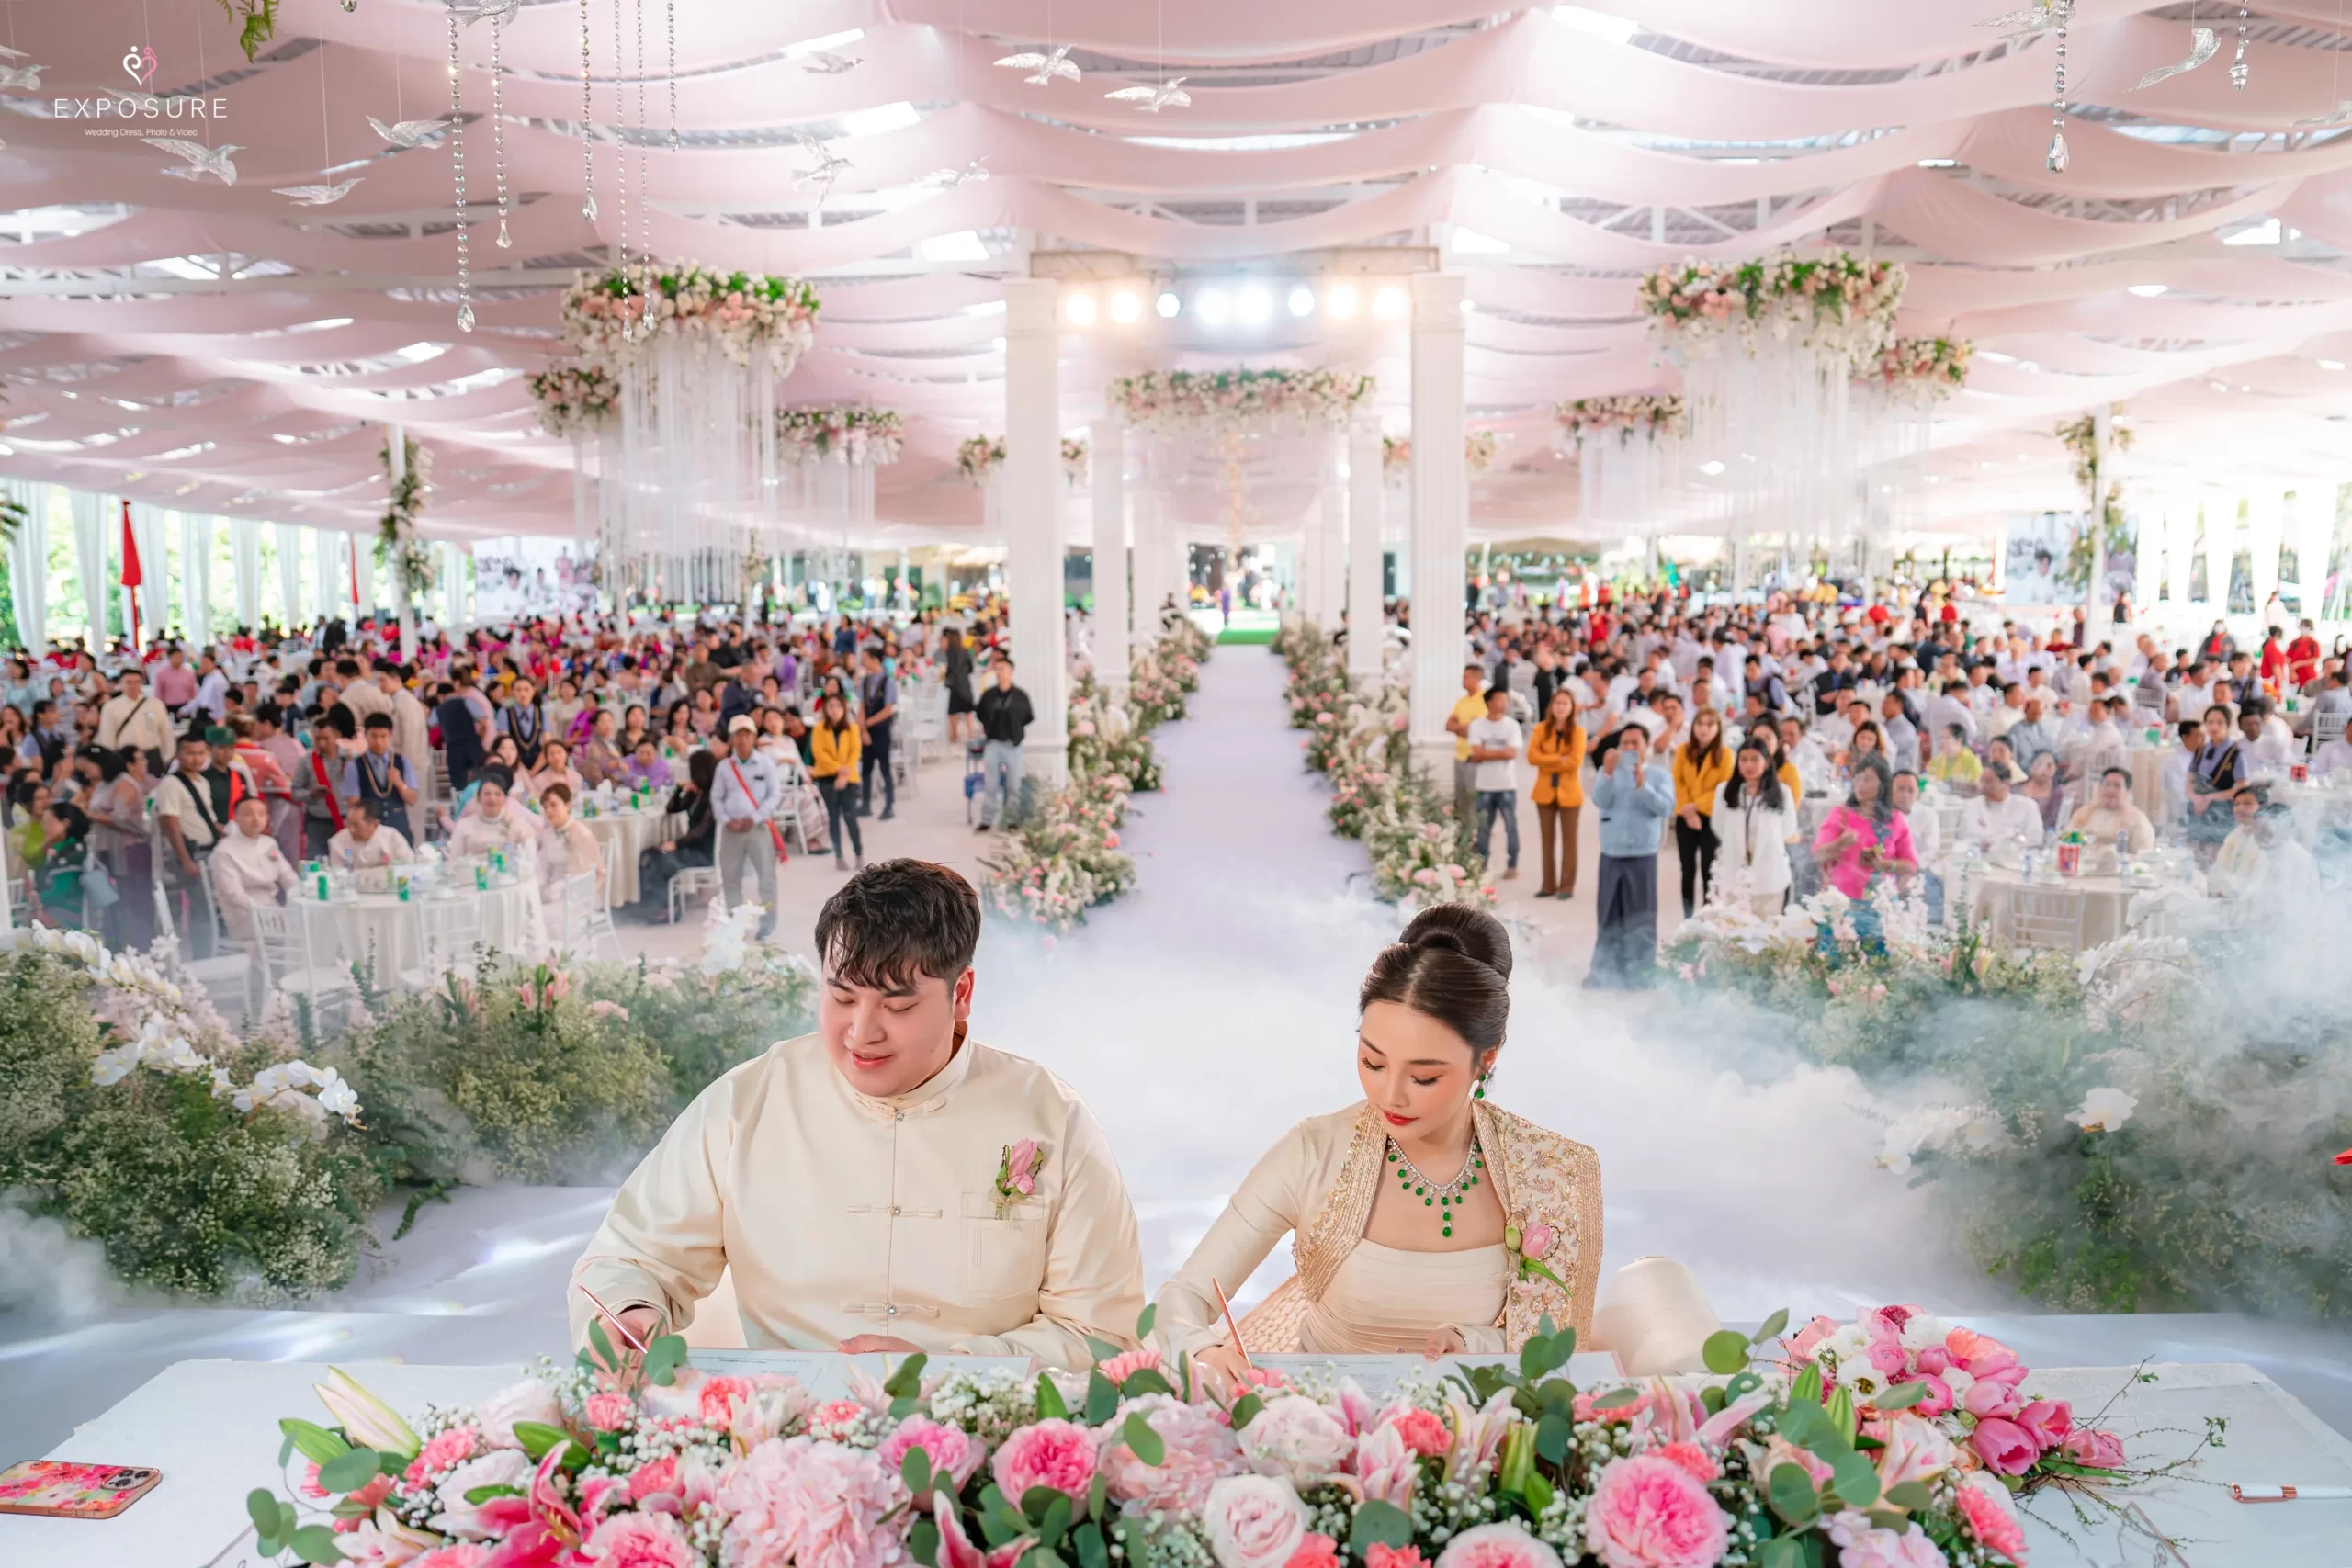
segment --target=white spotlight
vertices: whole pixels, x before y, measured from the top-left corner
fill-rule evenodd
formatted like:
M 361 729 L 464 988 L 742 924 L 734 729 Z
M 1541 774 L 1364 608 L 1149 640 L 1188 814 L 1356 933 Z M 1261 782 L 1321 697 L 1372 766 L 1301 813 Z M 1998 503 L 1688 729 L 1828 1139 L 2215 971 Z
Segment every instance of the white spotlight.
M 1114 321 L 1123 324 L 1133 323 L 1140 318 L 1142 308 L 1140 297 L 1132 289 L 1122 288 L 1113 294 L 1109 303 L 1109 314 Z
M 1070 324 L 1080 327 L 1091 327 L 1097 319 L 1097 302 L 1091 292 L 1072 292 L 1066 298 L 1064 307 L 1066 319 Z
M 1209 288 L 1202 290 L 1195 298 L 1194 309 L 1204 325 L 1213 328 L 1222 327 L 1229 321 L 1232 311 L 1232 301 L 1222 288 Z
M 1180 297 L 1172 290 L 1162 290 L 1158 296 L 1155 308 L 1159 316 L 1164 319 L 1172 319 L 1178 315 L 1182 307 Z
M 2157 282 L 2157 284 L 2142 284 L 2128 286 L 2127 292 L 2138 297 L 2146 298 L 2157 297 L 2168 292 L 2168 286 Z
M 1699 465 L 1699 471 L 1712 478 L 1724 472 L 1725 466 L 1721 460 L 1711 459 Z
M 1373 314 L 1378 320 L 1391 321 L 1402 319 L 1408 312 L 1409 303 L 1406 290 L 1398 286 L 1391 285 L 1380 288 L 1373 299 Z
M 1352 284 L 1340 283 L 1327 287 L 1324 296 L 1324 305 L 1327 314 L 1336 319 L 1346 320 L 1354 317 L 1359 305 L 1358 292 Z
M 1239 289 L 1237 304 L 1237 314 L 1243 325 L 1262 326 L 1270 320 L 1272 310 L 1272 299 L 1268 290 L 1261 286 L 1253 284 Z
M 1313 290 L 1305 285 L 1299 285 L 1293 288 L 1289 294 L 1287 303 L 1291 314 L 1295 317 L 1306 317 L 1314 311 L 1316 301 Z

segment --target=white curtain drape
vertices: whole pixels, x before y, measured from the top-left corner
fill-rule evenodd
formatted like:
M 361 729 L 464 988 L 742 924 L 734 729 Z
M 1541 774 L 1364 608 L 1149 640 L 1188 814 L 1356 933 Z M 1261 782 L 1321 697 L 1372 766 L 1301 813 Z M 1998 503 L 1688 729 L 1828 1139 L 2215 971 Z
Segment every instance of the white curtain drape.
M 463 563 L 462 550 L 454 542 L 441 541 L 435 547 L 440 557 L 437 572 L 436 617 L 446 633 L 458 625 L 457 608 L 460 592 L 459 577 Z
M 212 519 L 209 515 L 182 512 L 179 515 L 182 619 L 185 637 L 200 648 L 211 643 L 211 574 Z
M 365 536 L 356 534 L 349 536 L 348 547 L 354 553 L 356 584 L 356 614 L 363 616 L 372 615 L 378 608 L 372 541 Z
M 133 532 L 141 560 L 142 581 L 138 592 L 143 636 L 163 636 L 170 618 L 169 584 L 164 513 L 148 503 L 133 502 L 131 513 Z
M 24 506 L 28 515 L 8 546 L 8 562 L 17 637 L 22 646 L 37 658 L 47 649 L 48 505 L 50 497 L 48 485 L 11 479 L 7 484 L 8 496 Z
M 280 599 L 280 615 L 284 626 L 288 631 L 310 619 L 302 603 L 300 590 L 300 554 L 302 547 L 301 531 L 296 525 L 280 523 L 274 525 Z
M 234 580 L 236 617 L 239 625 L 250 632 L 257 627 L 260 620 L 260 524 L 249 519 L 232 519 L 230 524 Z
M 110 524 L 119 527 L 119 509 L 110 515 L 105 498 L 90 491 L 68 491 L 73 540 L 87 633 L 85 644 L 94 653 L 106 648 L 108 597 L 113 580 L 109 570 Z
M 321 619 L 334 616 L 345 607 L 343 602 L 348 591 L 344 588 L 340 545 L 344 536 L 332 530 L 321 529 L 313 531 L 314 558 L 316 570 L 314 599 L 316 614 Z

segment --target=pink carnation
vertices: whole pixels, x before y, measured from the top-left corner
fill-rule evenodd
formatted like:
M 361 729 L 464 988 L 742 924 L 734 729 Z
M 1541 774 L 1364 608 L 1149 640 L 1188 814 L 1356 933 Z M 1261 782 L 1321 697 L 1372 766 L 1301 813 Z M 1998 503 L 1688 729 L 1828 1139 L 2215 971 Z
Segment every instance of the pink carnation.
M 428 1479 L 463 1461 L 473 1453 L 477 1441 L 476 1429 L 469 1426 L 458 1426 L 437 1434 L 424 1445 L 418 1456 L 403 1472 L 402 1481 L 410 1489 L 423 1486 Z
M 1669 1461 L 1703 1484 L 1718 1478 L 1722 1473 L 1721 1466 L 1713 1454 L 1698 1443 L 1684 1441 L 1668 1442 L 1654 1450 L 1657 1456 Z
M 1366 1568 L 1429 1568 L 1429 1564 L 1417 1547 L 1408 1545 L 1401 1548 L 1375 1542 L 1368 1548 L 1366 1558 Z
M 1309 1532 L 1285 1563 L 1284 1568 L 1340 1568 L 1336 1541 L 1329 1537 Z
M 2033 1436 L 2012 1421 L 1997 1417 L 1987 1417 L 1979 1421 L 1969 1438 L 1969 1444 L 1987 1470 L 1997 1475 L 2020 1475 L 2032 1467 L 2041 1450 Z
M 700 1568 L 702 1556 L 688 1541 L 679 1519 L 673 1514 L 628 1512 L 612 1516 L 599 1525 L 581 1548 L 580 1557 L 603 1568 Z
M 1049 1418 L 1016 1430 L 999 1450 L 992 1461 L 992 1474 L 1002 1495 L 1016 1506 L 1034 1487 L 1046 1486 L 1075 1498 L 1086 1495 L 1096 1468 L 1095 1437 L 1089 1429 L 1066 1420 Z
M 1515 1523 L 1478 1526 L 1453 1537 L 1438 1558 L 1439 1568 L 1560 1568 L 1561 1557 L 1550 1545 L 1533 1537 Z
M 884 1519 L 897 1506 L 902 1491 L 874 1452 L 797 1438 L 763 1442 L 735 1468 L 719 1491 L 718 1504 L 730 1517 L 722 1542 L 722 1557 L 734 1568 L 890 1568 L 907 1560 L 904 1540 Z
M 1970 1535 L 1985 1547 L 2021 1566 L 2025 1562 L 2025 1540 L 2021 1526 L 2004 1503 L 1994 1495 L 1991 1486 L 1971 1482 L 1959 1487 L 1955 1494 L 1957 1505 Z
M 481 1544 L 459 1541 L 439 1546 L 409 1561 L 408 1568 L 481 1568 L 490 1554 L 491 1548 Z
M 943 1425 L 920 1415 L 909 1415 L 877 1450 L 883 1462 L 892 1473 L 898 1473 L 907 1452 L 918 1448 L 924 1450 L 933 1472 L 951 1474 L 958 1490 L 975 1473 L 985 1457 L 983 1445 L 960 1428 Z
M 1135 1372 L 1145 1370 L 1161 1370 L 1164 1364 L 1159 1352 L 1148 1346 L 1136 1349 L 1126 1351 L 1101 1363 L 1100 1369 L 1106 1379 L 1115 1386 L 1123 1385 Z
M 1120 1420 L 1104 1428 L 1104 1441 L 1098 1456 L 1109 1495 L 1132 1512 L 1175 1511 L 1196 1513 L 1204 1506 L 1210 1487 L 1220 1476 L 1239 1467 L 1239 1450 L 1221 1413 L 1164 1394 L 1151 1393 L 1125 1403 Z M 1140 1414 L 1163 1442 L 1161 1463 L 1147 1466 L 1134 1455 L 1120 1437 L 1126 1415 Z
M 703 1381 L 698 1390 L 698 1413 L 702 1421 L 724 1428 L 729 1420 L 732 1402 L 752 1393 L 753 1386 L 748 1378 L 723 1375 L 711 1375 Z
M 1416 1454 L 1424 1457 L 1442 1456 L 1451 1445 L 1452 1434 L 1442 1418 L 1434 1413 L 1419 1407 L 1409 1407 L 1397 1415 L 1390 1423 L 1408 1448 Z
M 1609 1568 L 1712 1568 L 1725 1550 L 1730 1521 L 1698 1481 L 1670 1460 L 1650 1454 L 1613 1460 L 1601 1472 L 1588 1508 L 1585 1529 L 1587 1548 Z
M 617 1431 L 627 1429 L 633 1422 L 636 1408 L 635 1402 L 626 1395 L 616 1393 L 604 1393 L 591 1395 L 584 1404 L 584 1415 L 590 1426 L 598 1431 Z

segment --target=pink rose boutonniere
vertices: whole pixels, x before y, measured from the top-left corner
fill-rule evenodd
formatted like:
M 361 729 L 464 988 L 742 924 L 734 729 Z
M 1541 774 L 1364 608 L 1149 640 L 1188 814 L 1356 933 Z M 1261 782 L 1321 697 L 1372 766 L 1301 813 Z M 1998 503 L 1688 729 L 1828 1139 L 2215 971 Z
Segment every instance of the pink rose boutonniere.
M 1507 1225 L 1504 1238 L 1507 1248 L 1512 1256 L 1517 1280 L 1522 1283 L 1531 1283 L 1539 1277 L 1548 1280 L 1564 1291 L 1570 1289 L 1566 1281 L 1544 1261 L 1555 1249 L 1558 1241 L 1557 1230 L 1547 1223 L 1532 1216 Z
M 1038 1179 L 1046 1162 L 1046 1155 L 1035 1140 L 1025 1138 L 1006 1146 L 1002 1152 L 994 1187 L 997 1197 L 997 1216 L 1003 1219 L 1012 1205 L 1023 1201 L 1035 1195 Z

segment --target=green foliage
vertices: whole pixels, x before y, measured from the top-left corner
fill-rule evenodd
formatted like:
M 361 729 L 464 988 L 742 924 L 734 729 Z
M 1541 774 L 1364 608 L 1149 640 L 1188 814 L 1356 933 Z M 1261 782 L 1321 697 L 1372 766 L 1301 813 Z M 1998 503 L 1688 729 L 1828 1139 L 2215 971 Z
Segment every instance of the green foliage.
M 274 39 L 277 17 L 277 0 L 215 0 L 232 23 L 240 24 L 239 46 L 249 62 L 255 60 L 260 50 Z

